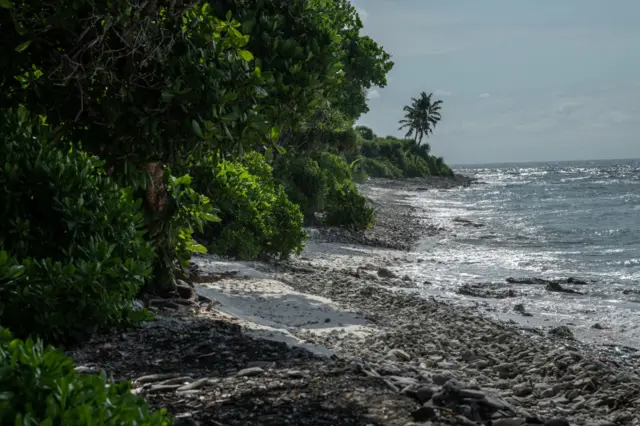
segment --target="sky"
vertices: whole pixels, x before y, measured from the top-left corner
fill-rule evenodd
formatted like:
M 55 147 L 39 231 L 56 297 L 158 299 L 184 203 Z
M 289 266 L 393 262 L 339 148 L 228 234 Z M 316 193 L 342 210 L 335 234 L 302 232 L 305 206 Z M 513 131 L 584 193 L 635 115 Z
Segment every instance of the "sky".
M 387 87 L 372 89 L 369 93 L 370 112 L 360 118 L 359 124 L 370 126 L 377 135 L 405 135 L 397 129 L 403 107 L 422 91 L 430 92 L 443 101 L 442 120 L 429 140 L 434 154 L 443 156 L 449 164 L 640 158 L 640 0 L 352 0 L 364 23 L 364 32 L 384 47 L 392 56 L 395 66 L 389 74 Z

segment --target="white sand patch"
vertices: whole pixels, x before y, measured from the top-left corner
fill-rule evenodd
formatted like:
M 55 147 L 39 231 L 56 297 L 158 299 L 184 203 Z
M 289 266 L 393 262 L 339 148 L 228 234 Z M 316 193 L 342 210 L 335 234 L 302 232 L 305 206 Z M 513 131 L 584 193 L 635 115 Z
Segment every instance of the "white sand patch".
M 249 264 L 241 262 L 218 261 L 202 257 L 195 259 L 204 276 L 236 271 L 234 278 L 226 278 L 215 282 L 195 284 L 197 293 L 219 302 L 214 308 L 219 312 L 237 319 L 251 336 L 284 342 L 292 346 L 299 346 L 319 355 L 329 356 L 333 353 L 327 348 L 307 343 L 294 335 L 300 332 L 325 333 L 333 332 L 354 334 L 364 336 L 376 330 L 367 321 L 355 313 L 343 310 L 332 301 L 322 297 L 299 292 L 284 283 L 273 278 L 272 274 L 255 269 L 259 264 Z

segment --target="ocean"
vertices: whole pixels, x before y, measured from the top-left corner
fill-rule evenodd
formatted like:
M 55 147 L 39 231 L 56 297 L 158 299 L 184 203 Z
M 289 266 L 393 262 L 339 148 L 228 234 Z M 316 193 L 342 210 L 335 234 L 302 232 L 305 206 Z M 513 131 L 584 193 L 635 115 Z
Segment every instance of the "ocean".
M 478 178 L 483 184 L 452 190 L 431 190 L 412 197 L 410 201 L 424 212 L 425 219 L 451 231 L 438 236 L 425 238 L 416 250 L 413 274 L 425 282 L 421 291 L 483 308 L 492 315 L 533 327 L 542 327 L 560 324 L 570 326 L 577 336 L 601 343 L 616 343 L 640 348 L 640 160 L 605 161 L 479 165 L 456 168 L 457 173 Z M 507 277 L 556 279 L 572 277 L 587 281 L 587 285 L 563 286 L 585 294 L 568 294 L 547 291 L 544 285 L 506 283 Z M 460 294 L 461 285 L 477 285 L 497 293 L 513 290 L 511 297 L 503 298 L 465 296 Z M 521 303 L 532 316 L 524 316 L 513 309 Z

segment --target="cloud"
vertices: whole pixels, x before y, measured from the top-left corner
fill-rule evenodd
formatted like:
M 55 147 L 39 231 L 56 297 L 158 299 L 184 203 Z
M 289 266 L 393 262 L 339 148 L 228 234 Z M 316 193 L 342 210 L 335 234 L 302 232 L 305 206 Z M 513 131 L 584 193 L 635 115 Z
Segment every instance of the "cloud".
M 367 92 L 367 99 L 371 100 L 372 99 L 376 99 L 380 98 L 380 94 L 378 90 L 376 89 L 372 89 Z
M 438 89 L 433 92 L 435 96 L 440 96 L 444 97 L 451 96 L 453 93 L 451 91 L 441 90 L 443 89 Z
M 490 94 L 488 93 L 483 93 L 479 95 L 479 98 L 489 98 L 490 96 Z

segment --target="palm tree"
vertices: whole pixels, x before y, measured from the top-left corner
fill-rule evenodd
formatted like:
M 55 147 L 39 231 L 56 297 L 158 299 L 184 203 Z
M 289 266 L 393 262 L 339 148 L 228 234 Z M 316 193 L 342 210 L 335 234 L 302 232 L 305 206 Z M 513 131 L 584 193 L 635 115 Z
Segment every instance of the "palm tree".
M 412 98 L 410 107 L 409 104 L 402 109 L 405 111 L 405 119 L 398 121 L 401 125 L 399 130 L 409 128 L 406 137 L 414 137 L 415 141 L 420 145 L 423 137 L 433 133 L 433 130 L 441 118 L 440 112 L 442 101 L 438 100 L 432 102 L 432 93 L 428 94 L 423 91 L 418 98 Z

